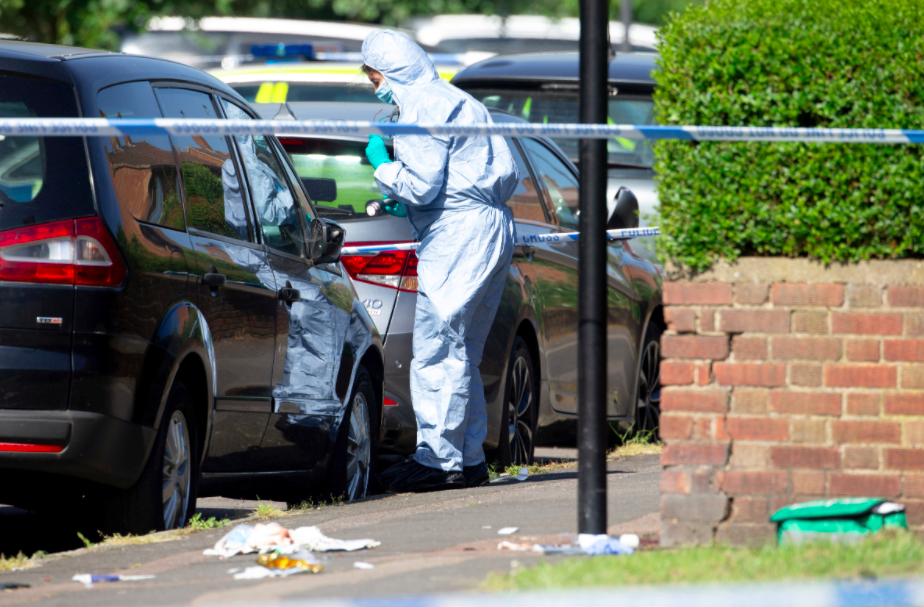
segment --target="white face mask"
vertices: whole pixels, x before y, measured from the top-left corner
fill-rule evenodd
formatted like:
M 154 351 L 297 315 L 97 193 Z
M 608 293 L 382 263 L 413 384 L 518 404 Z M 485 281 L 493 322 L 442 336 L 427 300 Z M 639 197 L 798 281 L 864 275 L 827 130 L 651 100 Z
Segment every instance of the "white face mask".
M 389 86 L 387 81 L 383 79 L 381 83 L 375 92 L 376 97 L 385 103 L 396 105 L 393 93 Z

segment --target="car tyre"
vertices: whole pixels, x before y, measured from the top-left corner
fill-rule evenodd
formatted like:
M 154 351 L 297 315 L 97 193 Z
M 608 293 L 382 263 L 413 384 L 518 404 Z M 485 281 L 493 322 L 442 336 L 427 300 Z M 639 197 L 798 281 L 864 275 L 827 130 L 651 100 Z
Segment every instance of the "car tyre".
M 499 443 L 496 458 L 504 469 L 512 465 L 528 466 L 534 462 L 535 437 L 538 418 L 538 382 L 528 346 L 522 337 L 515 336 L 505 382 L 505 391 L 504 406 Z
M 175 381 L 169 394 L 163 416 L 148 460 L 138 481 L 128 490 L 113 490 L 104 499 L 103 510 L 104 518 L 102 526 L 110 532 L 136 534 L 183 528 L 196 510 L 199 473 L 198 461 L 199 457 L 197 429 L 191 394 L 181 381 Z
M 637 385 L 636 412 L 636 420 L 635 425 L 637 432 L 647 434 L 655 441 L 659 440 L 660 406 L 660 369 L 661 357 L 660 342 L 662 330 L 657 325 L 649 324 L 645 334 L 645 339 L 640 360 Z
M 339 430 L 329 473 L 329 487 L 331 498 L 352 501 L 363 498 L 371 493 L 377 457 L 377 442 L 372 421 L 377 409 L 372 379 L 368 372 L 361 365 L 356 374 L 352 393 Z

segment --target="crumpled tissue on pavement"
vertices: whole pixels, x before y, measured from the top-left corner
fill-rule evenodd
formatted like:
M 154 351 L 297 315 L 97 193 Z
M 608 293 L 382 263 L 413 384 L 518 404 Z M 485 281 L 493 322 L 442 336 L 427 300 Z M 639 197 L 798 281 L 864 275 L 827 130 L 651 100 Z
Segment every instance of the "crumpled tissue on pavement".
M 315 526 L 300 527 L 292 530 L 287 529 L 276 523 L 252 525 L 238 524 L 217 542 L 213 548 L 207 549 L 202 554 L 227 558 L 240 554 L 258 553 L 263 554 L 274 551 L 281 554 L 290 554 L 303 550 L 318 552 L 335 551 L 352 551 L 376 547 L 382 544 L 372 539 L 342 540 L 327 537 Z

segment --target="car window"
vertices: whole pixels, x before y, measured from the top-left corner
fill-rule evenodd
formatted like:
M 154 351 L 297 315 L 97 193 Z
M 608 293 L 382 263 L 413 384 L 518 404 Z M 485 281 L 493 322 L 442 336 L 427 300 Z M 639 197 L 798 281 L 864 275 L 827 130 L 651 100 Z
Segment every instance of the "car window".
M 367 202 L 383 200 L 375 181 L 374 169 L 365 156 L 365 142 L 319 139 L 307 139 L 283 137 L 280 141 L 291 159 L 296 171 L 319 215 L 342 222 L 358 219 L 370 219 L 366 212 Z M 380 213 L 377 217 L 387 217 L 386 213 Z
M 523 158 L 519 149 L 513 139 L 507 138 L 507 144 L 515 160 L 519 175 L 519 179 L 516 190 L 507 203 L 510 208 L 515 219 L 527 220 L 545 223 L 549 223 L 546 215 L 534 181 L 527 165 Z
M 185 230 L 186 226 L 184 210 L 180 198 L 178 181 L 179 177 L 169 136 L 153 135 L 137 136 L 111 137 L 103 139 L 115 194 L 121 207 L 129 211 L 135 219 L 178 230 Z M 100 117 L 113 119 L 130 118 L 161 118 L 161 112 L 149 82 L 134 82 L 109 87 L 100 91 L 97 98 Z
M 531 158 L 533 167 L 536 171 L 548 195 L 561 227 L 567 230 L 578 231 L 579 203 L 579 184 L 576 176 L 562 160 L 543 144 L 533 139 L 521 139 L 525 146 Z
M 466 91 L 489 107 L 499 109 L 534 123 L 579 123 L 579 107 L 577 90 L 551 88 L 538 91 L 496 88 L 464 87 Z M 608 99 L 608 124 L 652 125 L 656 123 L 653 99 L 648 95 L 619 94 Z M 607 140 L 608 161 L 612 163 L 649 168 L 654 164 L 654 154 L 650 143 L 618 137 Z M 572 161 L 578 162 L 578 140 L 560 138 L 555 141 Z
M 189 226 L 221 236 L 254 242 L 242 193 L 242 181 L 230 152 L 230 144 L 227 138 L 218 136 L 184 135 L 171 137 L 181 169 Z M 214 119 L 218 116 L 210 95 L 195 91 L 171 88 L 156 88 L 156 94 L 166 118 Z
M 83 137 L 30 137 L 26 136 L 0 137 L 0 231 L 32 225 L 95 214 L 87 158 Z M 8 72 L 0 71 L 0 118 L 36 118 L 79 117 L 74 89 L 70 86 L 32 78 L 15 76 Z
M 301 229 L 301 222 L 298 216 L 299 212 L 292 190 L 286 178 L 280 162 L 266 137 L 262 135 L 252 136 L 235 136 L 245 169 L 256 214 L 264 236 L 265 243 L 272 248 L 297 256 L 304 256 L 305 241 Z M 228 118 L 234 120 L 248 120 L 252 117 L 234 104 L 222 99 L 222 104 Z

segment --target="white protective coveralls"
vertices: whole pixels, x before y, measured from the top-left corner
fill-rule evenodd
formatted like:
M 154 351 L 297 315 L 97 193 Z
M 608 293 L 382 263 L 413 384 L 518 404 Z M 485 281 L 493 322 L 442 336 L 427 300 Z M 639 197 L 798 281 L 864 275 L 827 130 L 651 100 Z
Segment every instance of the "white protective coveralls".
M 479 368 L 485 343 L 499 304 L 515 246 L 515 227 L 507 202 L 518 183 L 517 167 L 503 136 L 400 135 L 395 137 L 395 162 L 380 165 L 374 175 L 383 195 L 404 203 L 419 245 L 418 290 L 410 374 L 410 386 L 418 427 L 416 462 L 446 471 L 455 471 L 484 462 L 483 444 L 487 431 L 486 400 Z M 405 35 L 384 29 L 366 36 L 362 49 L 365 64 L 384 75 L 402 112 L 398 123 L 427 123 L 461 125 L 493 122 L 486 108 L 474 98 L 441 79 L 427 54 Z

